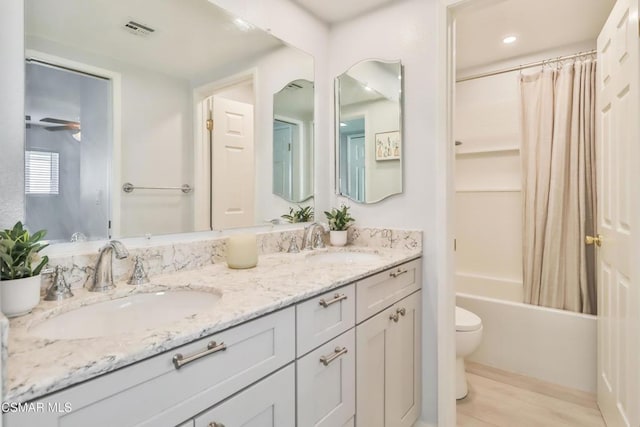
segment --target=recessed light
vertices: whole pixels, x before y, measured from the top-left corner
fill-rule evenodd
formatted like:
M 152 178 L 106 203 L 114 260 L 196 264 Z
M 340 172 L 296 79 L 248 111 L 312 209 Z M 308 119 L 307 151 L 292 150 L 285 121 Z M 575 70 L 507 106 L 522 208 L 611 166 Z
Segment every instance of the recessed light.
M 242 31 L 247 32 L 253 29 L 254 27 L 253 25 L 239 18 L 237 18 L 233 21 L 236 26 L 236 27 Z
M 341 127 L 345 127 L 348 125 L 346 123 L 342 122 L 340 124 Z
M 508 36 L 504 38 L 503 41 L 504 44 L 510 44 L 514 43 L 517 39 L 517 37 L 515 36 Z
M 371 86 L 365 85 L 364 88 L 366 91 L 373 91 L 373 88 L 369 87 Z

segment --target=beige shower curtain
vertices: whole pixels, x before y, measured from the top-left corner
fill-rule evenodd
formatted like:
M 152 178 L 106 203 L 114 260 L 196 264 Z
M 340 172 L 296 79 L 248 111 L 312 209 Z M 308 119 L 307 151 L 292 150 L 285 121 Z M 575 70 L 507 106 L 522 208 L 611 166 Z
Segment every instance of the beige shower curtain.
M 524 212 L 523 239 L 524 302 L 533 304 L 585 313 L 596 314 L 595 255 L 593 246 L 584 246 L 584 236 L 594 234 L 596 216 L 595 147 L 595 61 L 586 60 L 562 66 L 558 69 L 546 69 L 533 75 L 522 75 L 520 79 L 522 118 L 523 203 Z

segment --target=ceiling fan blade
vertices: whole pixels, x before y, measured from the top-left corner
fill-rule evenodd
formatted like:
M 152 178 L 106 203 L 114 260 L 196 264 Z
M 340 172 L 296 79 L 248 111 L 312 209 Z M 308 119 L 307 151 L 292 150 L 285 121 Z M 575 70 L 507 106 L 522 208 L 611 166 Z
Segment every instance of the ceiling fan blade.
M 50 131 L 54 131 L 79 130 L 79 128 L 74 126 L 50 126 L 48 127 L 44 127 L 44 129 Z
M 40 120 L 41 122 L 57 124 L 68 125 L 74 125 L 79 127 L 80 123 L 78 122 L 47 117 Z

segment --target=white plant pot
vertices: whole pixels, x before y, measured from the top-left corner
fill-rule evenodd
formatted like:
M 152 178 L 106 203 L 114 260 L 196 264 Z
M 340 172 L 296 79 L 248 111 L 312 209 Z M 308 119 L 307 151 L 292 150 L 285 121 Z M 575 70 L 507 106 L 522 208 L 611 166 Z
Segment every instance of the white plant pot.
M 0 304 L 2 312 L 8 317 L 15 317 L 27 314 L 39 303 L 40 299 L 41 279 L 40 275 L 21 279 L 9 280 L 4 280 L 0 281 Z
M 347 242 L 347 231 L 345 230 L 341 231 L 331 230 L 330 233 L 330 242 L 332 246 L 345 246 Z

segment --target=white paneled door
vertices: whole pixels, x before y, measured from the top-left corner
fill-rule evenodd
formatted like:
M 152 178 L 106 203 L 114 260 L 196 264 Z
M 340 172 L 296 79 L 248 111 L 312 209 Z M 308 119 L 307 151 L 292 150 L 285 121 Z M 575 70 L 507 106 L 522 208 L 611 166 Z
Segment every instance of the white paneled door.
M 639 53 L 638 0 L 618 0 L 597 39 L 598 61 L 597 95 L 598 99 L 597 159 L 598 169 L 598 226 L 601 245 L 598 256 L 598 403 L 608 427 L 640 426 L 640 252 L 638 243 L 640 221 L 639 192 L 640 174 L 639 90 L 640 78 L 638 71 Z
M 222 229 L 251 226 L 255 224 L 254 203 L 255 182 L 254 163 L 254 128 L 253 105 L 227 99 L 214 95 L 209 101 L 212 112 L 213 123 L 211 148 L 211 208 L 213 229 Z

